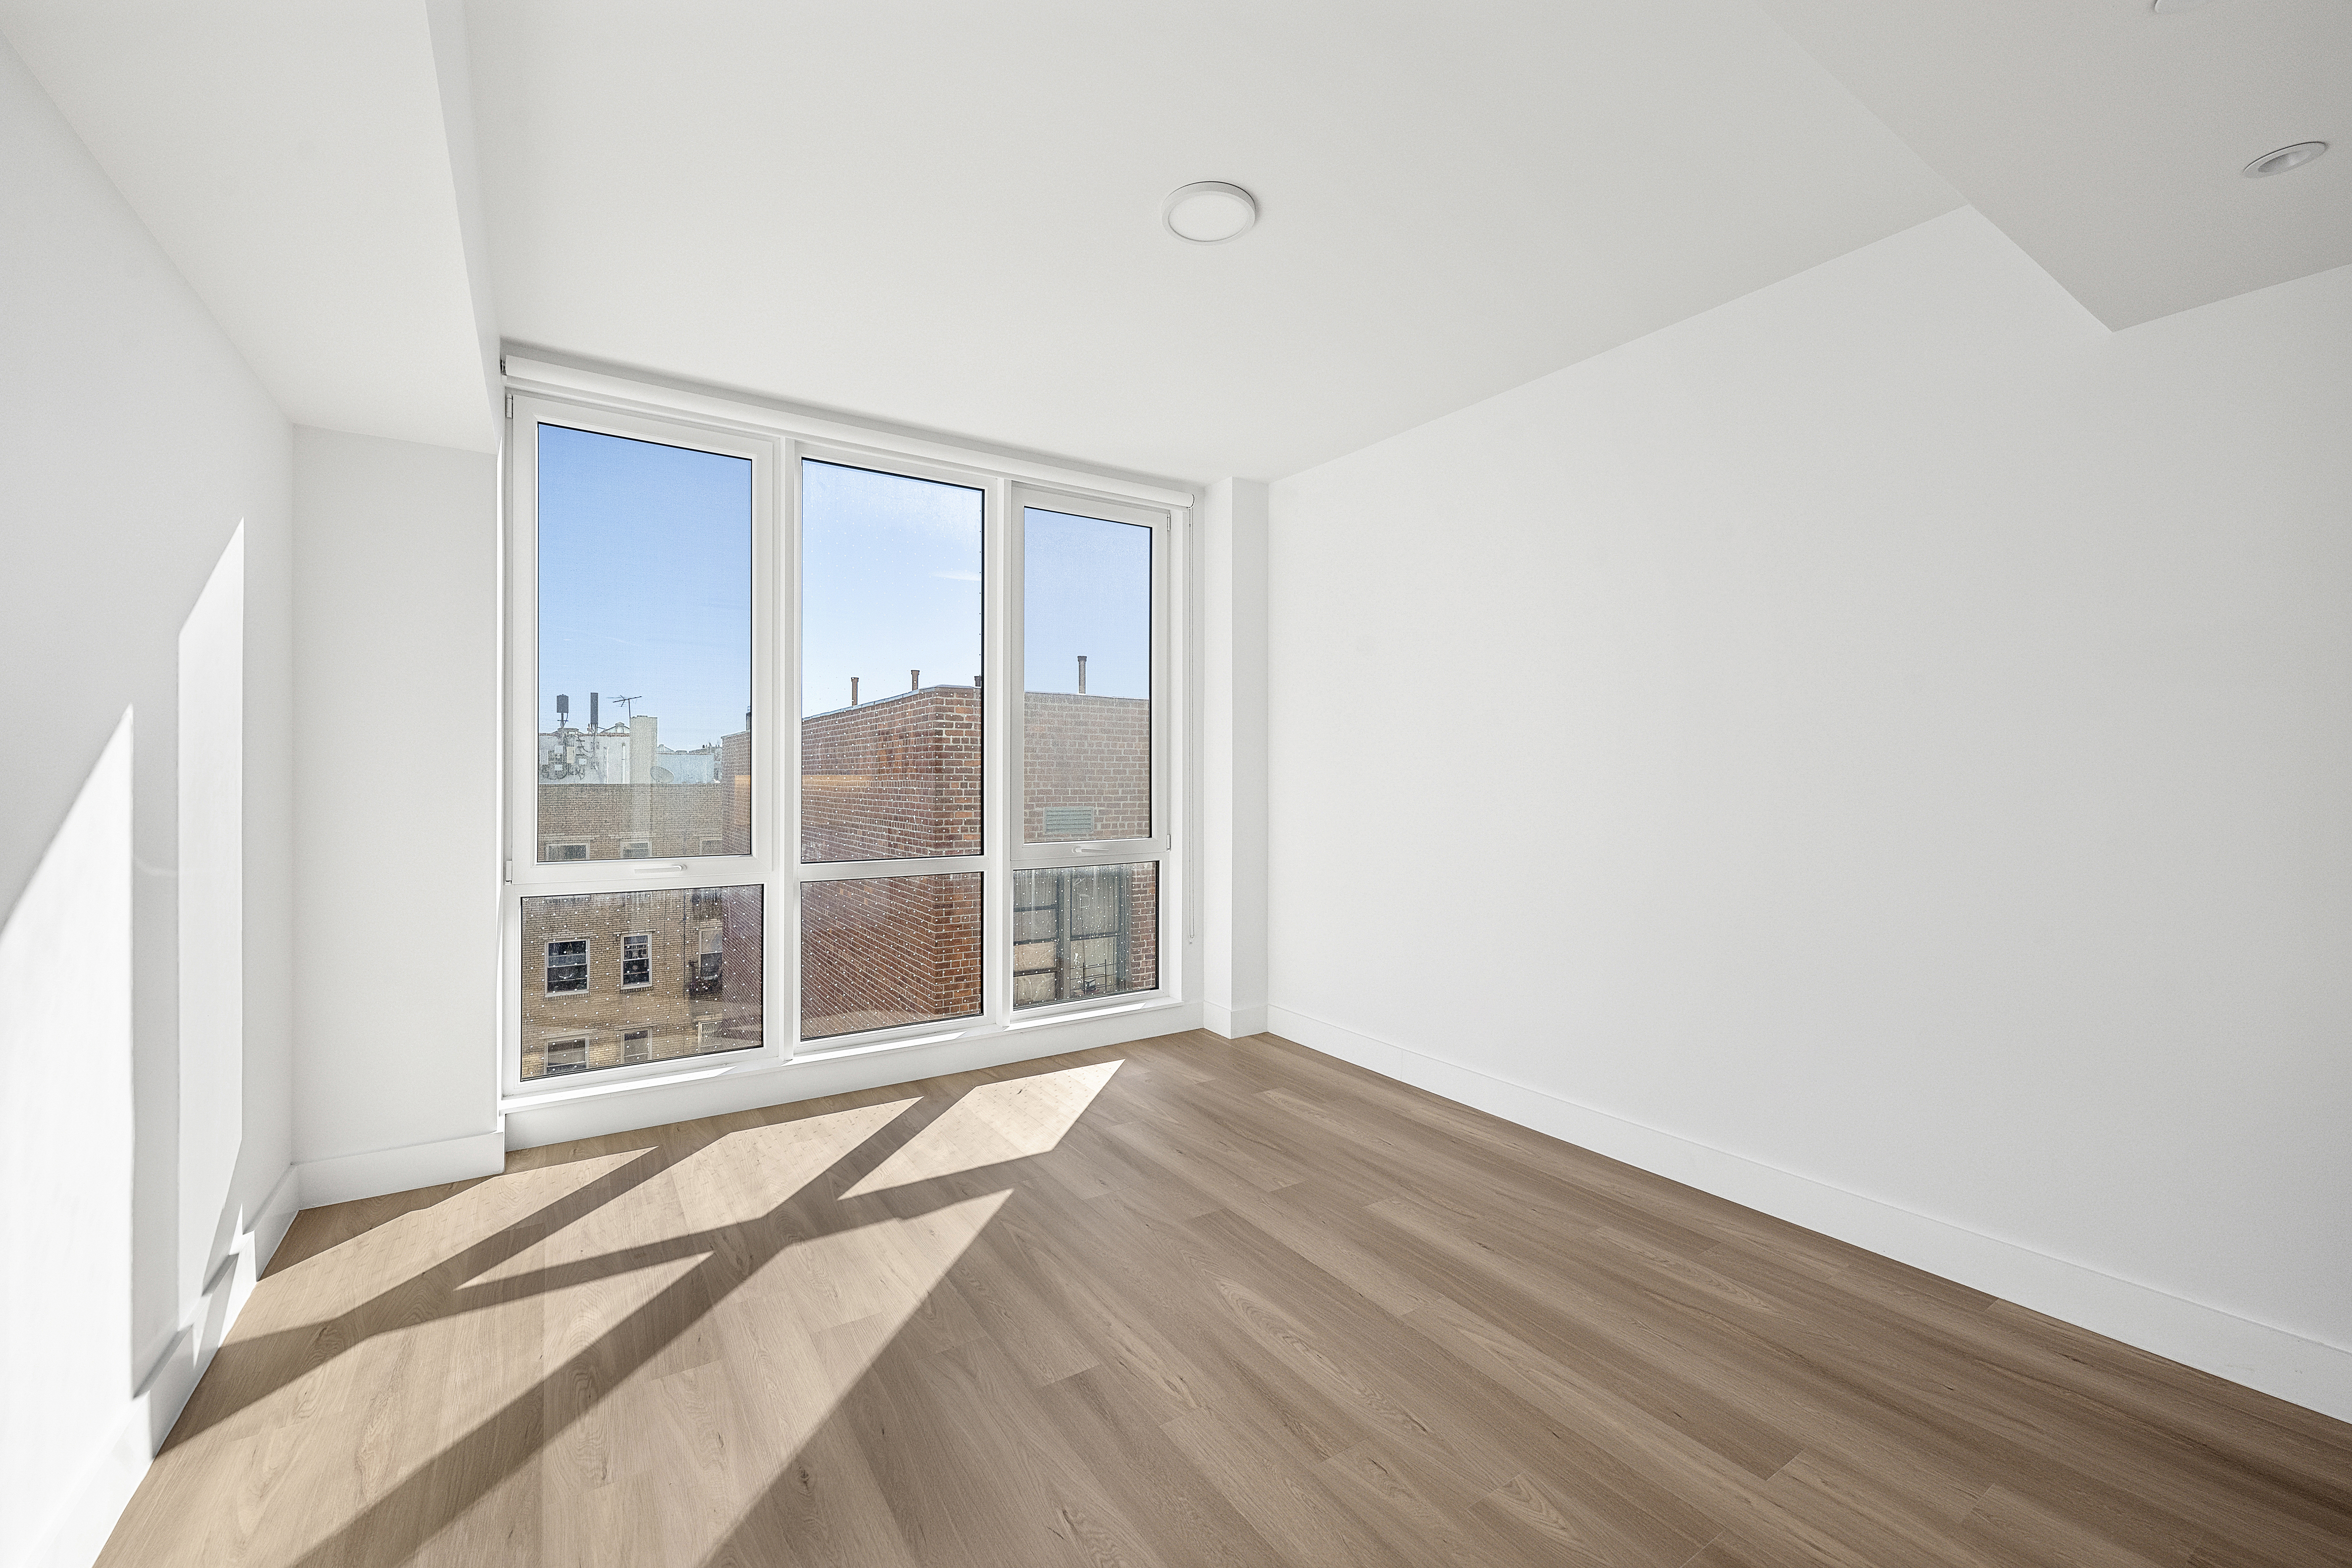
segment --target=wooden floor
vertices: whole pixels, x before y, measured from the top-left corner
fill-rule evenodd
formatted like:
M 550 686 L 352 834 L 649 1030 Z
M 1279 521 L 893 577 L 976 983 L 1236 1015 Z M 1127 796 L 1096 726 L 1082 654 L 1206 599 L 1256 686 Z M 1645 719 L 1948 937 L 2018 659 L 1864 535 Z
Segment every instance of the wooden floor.
M 1276 1041 L 1190 1036 L 517 1154 L 499 1178 L 303 1213 L 117 1530 L 101 1562 L 120 1565 L 780 1564 L 1606 1564 L 1609 1568 L 1937 1564 L 2352 1564 L 2352 1428 Z

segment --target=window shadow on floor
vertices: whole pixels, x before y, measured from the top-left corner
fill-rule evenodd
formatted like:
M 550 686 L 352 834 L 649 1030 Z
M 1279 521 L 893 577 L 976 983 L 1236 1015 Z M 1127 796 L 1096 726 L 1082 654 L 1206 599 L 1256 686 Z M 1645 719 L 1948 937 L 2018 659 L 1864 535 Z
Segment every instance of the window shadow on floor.
M 1011 1196 L 1018 1162 L 1050 1151 L 1118 1065 L 1098 1061 L 1013 1078 L 993 1073 L 824 1102 L 755 1112 L 515 1156 L 506 1174 L 308 1215 L 239 1326 L 159 1458 L 157 1484 L 194 1486 L 236 1447 L 285 1429 L 289 1386 L 299 1405 L 340 1377 L 344 1407 L 309 1431 L 304 1442 L 357 1442 L 351 1403 L 405 1397 L 361 1386 L 391 1372 L 415 1377 L 418 1347 L 437 1334 L 450 1361 L 430 1375 L 457 1397 L 505 1391 L 501 1367 L 480 1361 L 500 1343 L 520 1348 L 530 1364 L 496 1407 L 344 1518 L 299 1524 L 257 1516 L 268 1533 L 310 1538 L 257 1550 L 249 1559 L 318 1568 L 406 1563 L 432 1542 L 436 1560 L 519 1502 L 504 1491 L 536 1491 L 535 1457 L 604 1419 L 609 1396 L 635 1378 L 698 1377 L 719 1359 L 706 1341 L 757 1324 L 782 1324 L 762 1373 L 790 1385 L 783 1425 L 812 1434 L 929 1301 L 933 1289 Z M 711 1509 L 709 1538 L 793 1458 L 790 1449 Z M 130 1534 L 120 1529 L 106 1563 L 139 1562 Z M 900 1163 L 883 1193 L 856 1190 L 895 1158 Z M 899 1157 L 919 1142 L 924 1174 Z M 340 1361 L 352 1370 L 303 1382 Z

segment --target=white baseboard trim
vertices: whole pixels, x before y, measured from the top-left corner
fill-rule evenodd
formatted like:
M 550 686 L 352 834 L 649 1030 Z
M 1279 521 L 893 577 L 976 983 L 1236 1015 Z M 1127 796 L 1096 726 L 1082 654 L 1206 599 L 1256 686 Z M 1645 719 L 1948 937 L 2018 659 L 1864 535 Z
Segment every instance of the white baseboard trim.
M 1200 1004 L 1178 1002 L 1064 1019 L 1040 1019 L 955 1039 L 917 1044 L 892 1044 L 794 1059 L 740 1075 L 709 1078 L 534 1105 L 508 1101 L 505 1118 L 507 1147 L 519 1149 L 615 1133 L 1039 1058 L 1200 1028 Z
M 506 1142 L 498 1130 L 439 1141 L 305 1162 L 296 1165 L 301 1207 L 310 1208 L 498 1174 L 503 1171 Z
M 2352 1420 L 2352 1351 L 2315 1340 L 1644 1125 L 1280 1005 L 1269 1006 L 1266 1032 L 1571 1143 L 1958 1282 L 2016 1304 L 2342 1420 Z
M 122 1408 L 112 1436 L 102 1446 L 18 1561 L 22 1568 L 86 1568 L 94 1561 L 283 1237 L 298 1211 L 299 1183 L 291 1166 L 279 1178 L 186 1312 L 182 1329 L 166 1338 L 140 1386 Z
M 1268 1006 L 1262 1005 L 1230 1008 L 1215 1003 L 1204 1002 L 1202 1005 L 1202 1026 L 1230 1040 L 1268 1031 Z

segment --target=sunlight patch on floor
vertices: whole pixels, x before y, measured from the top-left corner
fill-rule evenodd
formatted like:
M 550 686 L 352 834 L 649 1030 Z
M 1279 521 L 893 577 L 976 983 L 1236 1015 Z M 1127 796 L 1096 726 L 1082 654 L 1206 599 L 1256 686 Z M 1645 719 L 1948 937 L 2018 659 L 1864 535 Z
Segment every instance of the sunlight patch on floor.
M 842 1195 L 856 1196 L 1047 1152 L 1055 1148 L 1122 1064 L 1115 1060 L 979 1086 L 973 1089 Z
M 919 1100 L 908 1099 L 731 1131 L 676 1161 L 656 1179 L 614 1196 L 475 1277 L 471 1284 L 497 1284 L 599 1258 L 618 1248 L 646 1248 L 756 1220 L 782 1205 Z
M 461 1542 L 493 1548 L 496 1523 L 528 1507 L 539 1516 L 540 1562 L 700 1563 L 727 1539 L 898 1335 L 1012 1194 L 987 1194 L 910 1218 L 890 1218 L 791 1244 L 720 1300 L 702 1321 L 607 1390 L 566 1375 L 564 1368 L 594 1362 L 572 1337 L 548 1339 L 546 1426 L 542 1460 L 509 1476 L 436 1542 L 436 1561 L 466 1561 Z M 694 1479 L 681 1486 L 681 1458 Z

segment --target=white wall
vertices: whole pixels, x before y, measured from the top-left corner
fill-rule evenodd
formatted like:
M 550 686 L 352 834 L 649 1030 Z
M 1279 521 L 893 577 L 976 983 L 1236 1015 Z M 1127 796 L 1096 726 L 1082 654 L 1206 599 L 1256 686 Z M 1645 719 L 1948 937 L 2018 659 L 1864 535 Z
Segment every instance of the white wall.
M 1980 216 L 1964 210 L 1275 487 L 1271 556 L 1271 1026 L 2176 1356 L 2352 1417 L 2352 269 L 2327 273 L 2109 335 Z
M 0 1564 L 88 1562 L 104 1537 L 252 1275 L 290 1216 L 287 913 L 289 865 L 289 433 L 282 416 L 11 51 L 0 47 L 0 669 L 15 755 L 0 772 Z
M 295 433 L 297 717 L 303 743 L 295 765 L 298 926 L 296 1147 L 306 1206 L 496 1172 L 504 1158 L 497 1110 L 499 587 L 496 458 L 487 454 L 299 427 Z
M 1268 488 L 1264 481 L 1227 479 L 1207 487 L 1199 510 L 1202 649 L 1201 681 L 1202 802 L 1200 969 L 1204 1026 L 1230 1038 L 1261 1032 L 1266 1022 L 1266 634 Z

